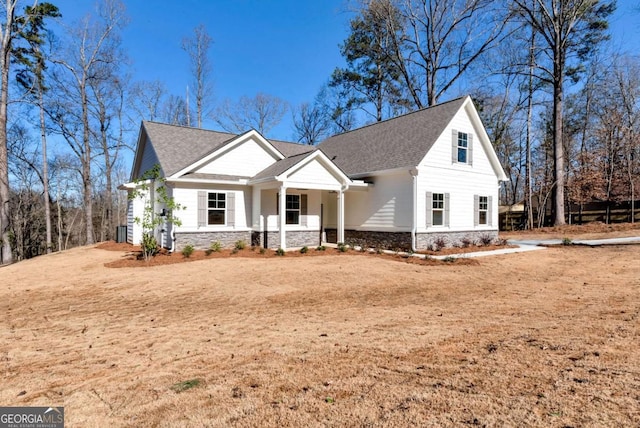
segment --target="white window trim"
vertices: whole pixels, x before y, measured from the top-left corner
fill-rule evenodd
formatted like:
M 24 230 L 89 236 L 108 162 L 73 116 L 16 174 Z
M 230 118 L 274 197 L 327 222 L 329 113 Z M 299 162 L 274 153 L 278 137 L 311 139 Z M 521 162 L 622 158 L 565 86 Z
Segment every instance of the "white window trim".
M 227 191 L 207 190 L 207 208 L 206 206 L 207 213 L 207 228 L 219 228 L 226 227 L 228 218 L 227 211 L 228 208 Z M 225 194 L 224 222 L 223 224 L 209 224 L 209 210 L 223 210 L 219 208 L 209 208 L 208 204 L 209 200 L 209 195 L 213 193 L 220 194 Z
M 456 156 L 457 154 L 458 163 L 465 164 L 469 164 L 469 134 L 465 132 L 459 131 L 458 130 L 457 143 L 457 151 Z M 461 135 L 462 135 L 466 136 L 465 140 L 467 145 L 465 146 L 461 146 L 460 143 L 461 139 Z M 465 154 L 465 159 L 464 161 L 460 161 L 460 150 L 464 150 Z
M 489 213 L 489 197 L 487 196 L 481 196 L 481 194 L 478 198 L 478 225 L 481 226 L 488 226 L 489 224 L 489 217 L 488 219 Z M 485 212 L 485 221 L 483 224 L 481 221 L 481 213 Z M 482 198 L 486 199 L 485 200 L 485 204 L 486 208 L 482 210 Z
M 287 202 L 285 197 L 285 227 L 290 226 L 292 227 L 301 226 L 300 219 L 301 221 L 301 207 L 301 202 L 302 196 L 301 198 L 301 193 L 288 193 L 287 192 L 286 197 L 291 196 L 297 196 L 298 198 L 298 222 L 296 223 L 287 223 L 287 212 L 290 211 L 287 206 Z M 293 208 L 291 211 L 294 211 Z
M 445 193 L 432 192 L 431 222 L 432 227 L 444 228 L 446 223 L 445 218 Z M 436 211 L 441 212 L 441 216 L 442 222 L 441 224 L 435 224 L 434 219 L 434 214 Z M 437 202 L 442 202 L 442 208 L 435 208 L 434 205 L 436 201 L 435 195 L 442 195 L 442 200 Z

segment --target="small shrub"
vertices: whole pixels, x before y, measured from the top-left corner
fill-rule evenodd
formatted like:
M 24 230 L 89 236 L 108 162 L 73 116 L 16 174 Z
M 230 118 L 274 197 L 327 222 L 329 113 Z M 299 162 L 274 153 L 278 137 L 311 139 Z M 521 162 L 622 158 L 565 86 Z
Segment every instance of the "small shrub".
M 348 250 L 348 248 L 344 243 L 340 242 L 341 243 L 337 243 L 337 247 L 340 252 L 347 252 Z
M 284 249 L 280 248 L 279 247 L 276 251 L 276 255 L 280 256 L 284 256 L 285 254 L 285 253 Z
M 452 256 L 448 256 L 443 259 L 444 262 L 452 263 L 456 261 L 456 258 Z
M 493 242 L 493 237 L 487 234 L 483 234 L 479 239 L 481 245 L 484 246 L 488 246 L 492 244 Z
M 265 254 L 266 252 L 266 248 L 262 247 L 261 247 L 259 251 L 261 255 L 262 254 Z
M 323 245 L 319 245 L 321 246 L 316 247 L 316 251 L 325 251 L 326 249 L 327 248 Z
M 189 244 L 187 244 L 182 250 L 181 252 L 183 256 L 183 257 L 188 258 L 193 254 L 194 250 L 194 249 L 193 245 Z
M 434 239 L 433 246 L 435 251 L 439 251 L 441 250 L 447 246 L 447 242 L 444 237 L 438 237 Z
M 474 241 L 468 237 L 465 237 L 460 240 L 461 247 L 463 248 L 467 248 L 475 243 L 474 242 Z
M 301 255 L 302 254 L 306 254 L 308 252 L 308 248 L 307 246 L 303 246 L 300 250 Z
M 246 242 L 243 240 L 239 240 L 235 242 L 235 249 L 239 251 L 242 250 L 244 250 L 246 246 Z
M 566 237 L 565 236 L 562 240 L 562 245 L 568 246 L 566 245 L 572 245 L 572 240 L 570 238 Z
M 496 245 L 501 246 L 507 246 L 508 244 L 508 240 L 504 238 L 499 238 L 496 243 Z
M 143 251 L 144 260 L 148 260 L 159 252 L 157 241 L 154 236 L 150 233 L 143 233 L 141 247 Z
M 205 253 L 207 256 L 214 252 L 220 252 L 222 248 L 222 246 L 220 242 L 219 241 L 215 241 L 211 243 L 209 247 L 205 252 Z

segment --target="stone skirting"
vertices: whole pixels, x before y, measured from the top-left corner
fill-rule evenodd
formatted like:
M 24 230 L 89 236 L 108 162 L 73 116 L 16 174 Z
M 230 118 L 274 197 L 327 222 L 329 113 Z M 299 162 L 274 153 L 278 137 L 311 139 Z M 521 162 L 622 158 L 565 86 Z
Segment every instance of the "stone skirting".
M 196 249 L 206 250 L 210 247 L 211 243 L 217 241 L 221 244 L 223 248 L 234 248 L 237 241 L 243 240 L 249 246 L 251 242 L 251 231 L 213 231 L 209 232 L 175 232 L 175 250 L 180 251 L 187 245 L 192 245 Z
M 320 242 L 320 232 L 317 230 L 313 231 L 286 231 L 286 244 L 287 248 L 302 247 L 306 246 L 315 248 Z M 267 232 L 252 232 L 252 245 L 268 248 L 280 248 L 280 235 L 279 231 L 269 231 Z
M 418 250 L 430 250 L 436 247 L 442 247 L 465 246 L 479 244 L 485 240 L 495 242 L 498 238 L 498 230 L 485 230 L 483 231 L 442 232 L 418 233 L 416 237 L 416 245 Z
M 369 231 L 345 230 L 345 244 L 352 246 L 357 246 L 371 248 L 378 248 L 407 251 L 411 249 L 411 232 L 389 232 Z
M 440 232 L 418 233 L 416 237 L 416 246 L 418 250 L 428 250 L 437 247 L 444 247 L 463 246 L 465 243 L 470 245 L 477 244 L 484 240 L 496 241 L 498 237 L 498 231 L 486 231 Z M 345 230 L 345 244 L 353 246 L 365 246 L 371 248 L 381 248 L 393 250 L 405 250 L 407 251 L 411 249 L 411 232 L 385 232 L 367 231 Z M 337 235 L 336 229 L 325 229 L 327 242 L 336 243 Z

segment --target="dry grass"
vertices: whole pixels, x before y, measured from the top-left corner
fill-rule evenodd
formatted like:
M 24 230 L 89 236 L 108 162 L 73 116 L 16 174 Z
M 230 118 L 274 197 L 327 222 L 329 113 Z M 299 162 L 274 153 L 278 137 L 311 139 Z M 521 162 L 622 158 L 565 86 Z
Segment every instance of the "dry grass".
M 0 269 L 3 286 L 0 295 L 0 367 L 3 381 L 1 405 L 64 405 L 68 426 L 370 426 L 640 426 L 640 245 L 596 248 L 561 247 L 530 253 L 485 258 L 473 265 L 414 265 L 379 258 L 354 255 L 278 258 L 221 258 L 157 267 L 113 269 L 103 265 L 124 256 L 122 252 L 83 248 L 38 258 Z

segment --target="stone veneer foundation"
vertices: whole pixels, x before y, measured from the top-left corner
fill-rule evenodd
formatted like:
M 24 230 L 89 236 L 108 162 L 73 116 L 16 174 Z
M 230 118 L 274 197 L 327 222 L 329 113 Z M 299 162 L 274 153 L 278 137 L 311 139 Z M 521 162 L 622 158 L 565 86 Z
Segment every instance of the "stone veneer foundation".
M 221 231 L 217 232 L 175 232 L 175 250 L 180 251 L 187 245 L 191 245 L 196 249 L 206 250 L 210 247 L 211 243 L 217 241 L 221 244 L 223 248 L 231 248 L 235 247 L 236 242 L 242 240 L 248 245 L 251 243 L 251 231 Z
M 320 245 L 320 232 L 317 230 L 313 231 L 286 231 L 286 244 L 287 248 L 304 247 L 304 246 L 313 247 Z M 252 232 L 252 245 L 268 248 L 280 248 L 280 233 L 277 231 L 271 231 L 269 232 Z
M 381 232 L 367 231 L 345 230 L 345 243 L 352 246 L 366 246 L 370 248 L 382 248 L 394 250 L 411 250 L 411 232 Z M 465 238 L 472 243 L 477 243 L 486 238 L 495 241 L 498 237 L 498 231 L 493 231 L 478 231 L 444 232 L 418 233 L 416 237 L 416 245 L 418 250 L 425 250 L 432 249 L 441 239 L 445 247 L 460 246 Z M 335 229 L 326 229 L 327 242 L 336 243 L 337 237 L 337 233 Z

